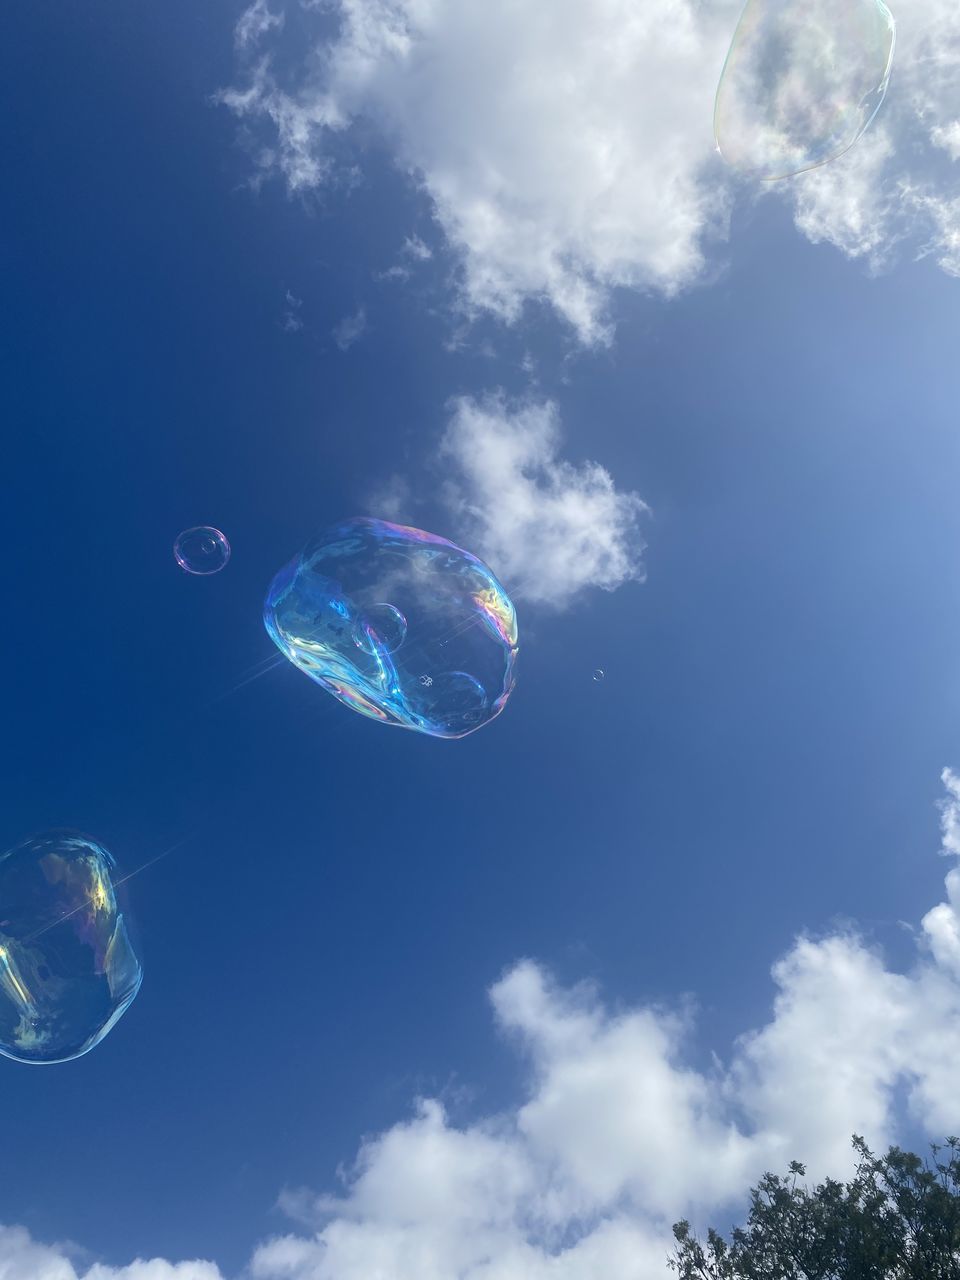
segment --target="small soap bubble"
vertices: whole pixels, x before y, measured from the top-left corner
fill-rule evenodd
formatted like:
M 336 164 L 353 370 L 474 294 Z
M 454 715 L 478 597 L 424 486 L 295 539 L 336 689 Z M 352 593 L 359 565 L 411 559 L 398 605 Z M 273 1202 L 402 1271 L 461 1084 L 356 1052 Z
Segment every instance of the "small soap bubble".
M 378 652 L 395 653 L 403 643 L 407 630 L 407 622 L 402 612 L 391 604 L 379 603 L 362 612 L 355 626 L 355 643 L 369 655 Z
M 178 537 L 174 545 L 175 558 L 180 567 L 190 574 L 199 575 L 209 575 L 221 571 L 230 559 L 231 549 L 229 542 L 225 535 L 217 529 L 209 526 L 200 526 L 185 530 Z
M 732 40 L 717 91 L 714 116 L 715 139 L 720 153 L 731 166 L 764 181 L 787 177 L 824 164 L 847 151 L 869 126 L 885 95 L 893 61 L 895 38 L 894 18 L 882 0 L 747 0 Z
M 426 704 L 435 723 L 443 726 L 451 737 L 463 731 L 465 726 L 476 726 L 484 717 L 488 701 L 486 691 L 481 682 L 467 671 L 440 672 L 432 681 Z
M 594 670 L 592 678 L 594 682 L 600 682 L 604 680 L 605 676 L 604 670 L 599 668 Z
M 56 1063 L 81 1056 L 102 1040 L 136 996 L 143 973 L 116 900 L 115 861 L 99 843 L 77 833 L 53 832 L 31 838 L 0 856 L 0 1054 L 25 1063 Z
M 369 717 L 439 737 L 461 738 L 499 715 L 514 687 L 518 640 L 516 614 L 508 595 L 489 568 L 479 559 L 445 539 L 417 529 L 368 518 L 346 520 L 314 540 L 274 577 L 264 606 L 264 623 L 275 643 L 291 661 L 346 705 Z

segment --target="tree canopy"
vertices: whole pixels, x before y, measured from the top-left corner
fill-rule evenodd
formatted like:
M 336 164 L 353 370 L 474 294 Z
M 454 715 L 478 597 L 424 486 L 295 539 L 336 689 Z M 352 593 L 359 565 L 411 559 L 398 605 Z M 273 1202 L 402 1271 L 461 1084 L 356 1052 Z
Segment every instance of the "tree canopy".
M 948 1137 L 944 1145 L 933 1145 L 930 1160 L 892 1146 L 884 1157 L 875 1156 L 861 1136 L 852 1139 L 858 1158 L 856 1172 L 848 1183 L 828 1179 L 811 1188 L 803 1183 L 805 1166 L 793 1161 L 786 1176 L 767 1173 L 752 1190 L 747 1224 L 732 1231 L 728 1238 L 711 1228 L 704 1244 L 694 1235 L 687 1220 L 676 1223 L 673 1230 L 678 1245 L 669 1264 L 682 1280 L 960 1280 L 960 1138 Z

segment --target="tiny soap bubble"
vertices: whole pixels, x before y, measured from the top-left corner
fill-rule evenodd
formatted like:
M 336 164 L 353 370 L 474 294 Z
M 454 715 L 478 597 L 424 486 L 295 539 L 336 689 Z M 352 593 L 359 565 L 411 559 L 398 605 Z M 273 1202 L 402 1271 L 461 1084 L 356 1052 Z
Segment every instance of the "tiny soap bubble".
M 200 526 L 185 530 L 178 537 L 174 545 L 174 555 L 177 562 L 185 572 L 195 575 L 209 575 L 221 571 L 230 559 L 231 551 L 229 541 L 220 530 L 209 526 Z

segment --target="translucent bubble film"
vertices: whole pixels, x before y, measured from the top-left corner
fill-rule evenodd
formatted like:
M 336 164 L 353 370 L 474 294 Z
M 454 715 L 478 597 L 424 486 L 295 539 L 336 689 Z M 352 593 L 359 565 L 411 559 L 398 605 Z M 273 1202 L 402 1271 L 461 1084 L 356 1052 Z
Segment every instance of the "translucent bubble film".
M 717 146 L 727 162 L 740 171 L 767 180 L 789 176 L 820 165 L 841 155 L 857 141 L 877 112 L 885 94 L 893 60 L 895 37 L 894 18 L 880 0 L 748 0 L 737 26 L 723 70 L 716 97 L 714 123 Z
M 0 856 L 0 1054 L 26 1063 L 53 1063 L 75 1058 L 92 1049 L 109 1031 L 136 996 L 143 974 L 116 900 L 114 884 L 115 863 L 110 854 L 96 842 L 73 832 L 54 832 L 32 838 Z
M 183 531 L 178 537 L 174 545 L 174 556 L 181 568 L 191 574 L 203 576 L 218 572 L 225 567 L 230 558 L 231 552 L 229 541 L 221 531 L 211 526 L 200 526 Z
M 513 689 L 518 645 L 517 621 L 513 604 L 492 571 L 476 557 L 443 538 L 413 528 L 368 518 L 353 518 L 338 524 L 312 542 L 274 577 L 265 602 L 264 622 L 279 649 L 296 665 L 346 705 L 371 718 L 445 738 L 461 738 L 499 715 Z

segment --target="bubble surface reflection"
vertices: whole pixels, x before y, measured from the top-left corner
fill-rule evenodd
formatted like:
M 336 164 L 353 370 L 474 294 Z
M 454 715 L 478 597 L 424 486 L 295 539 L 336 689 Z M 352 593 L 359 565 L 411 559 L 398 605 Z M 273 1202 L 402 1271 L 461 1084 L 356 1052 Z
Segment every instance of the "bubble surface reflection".
M 501 712 L 514 686 L 518 641 L 516 612 L 501 583 L 481 560 L 445 539 L 414 528 L 368 518 L 346 519 L 317 538 L 277 574 L 266 596 L 264 625 L 283 654 L 330 693 L 362 715 L 439 737 L 460 738 L 489 722 Z
M 143 973 L 115 897 L 114 860 L 100 844 L 76 833 L 52 832 L 33 838 L 0 855 L 0 1054 L 25 1063 L 53 1063 L 79 1057 L 101 1041 L 137 995 Z
M 826 163 L 847 151 L 863 133 L 881 105 L 889 79 L 895 46 L 895 23 L 883 0 L 747 0 L 733 37 L 716 94 L 714 128 L 718 150 L 727 162 L 742 172 L 767 181 L 790 176 Z

